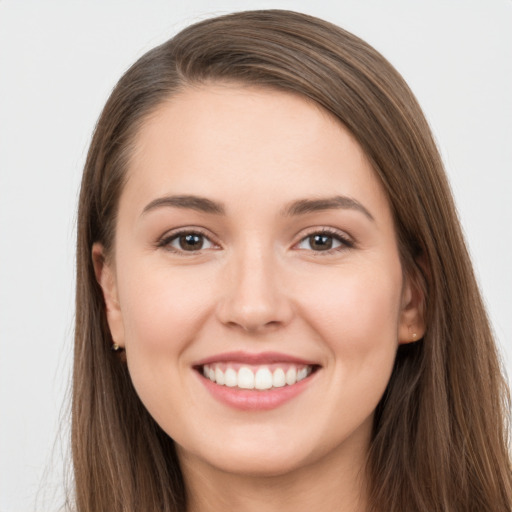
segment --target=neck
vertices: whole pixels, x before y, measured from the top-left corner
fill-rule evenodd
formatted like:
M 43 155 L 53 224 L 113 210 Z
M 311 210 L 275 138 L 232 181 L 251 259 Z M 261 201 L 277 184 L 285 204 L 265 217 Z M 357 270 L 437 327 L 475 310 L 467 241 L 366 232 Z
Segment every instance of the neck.
M 221 510 L 236 510 L 242 512 L 304 512 L 314 510 L 325 512 L 363 512 L 367 511 L 366 500 L 366 490 L 365 461 L 368 443 L 360 447 L 356 451 L 353 444 L 348 451 L 341 447 L 331 451 L 319 460 L 292 470 L 284 474 L 272 475 L 250 475 L 223 471 L 192 455 L 184 453 L 179 449 L 181 466 L 186 485 L 188 501 L 187 512 L 217 512 Z

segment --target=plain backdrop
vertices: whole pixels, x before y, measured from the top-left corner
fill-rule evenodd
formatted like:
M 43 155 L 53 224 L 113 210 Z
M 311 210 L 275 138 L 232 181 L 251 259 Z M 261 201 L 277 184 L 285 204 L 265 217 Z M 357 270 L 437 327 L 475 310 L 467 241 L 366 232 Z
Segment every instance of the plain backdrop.
M 186 25 L 212 15 L 253 8 L 283 8 L 306 12 L 329 20 L 357 34 L 380 50 L 402 73 L 423 106 L 445 161 L 476 270 L 509 374 L 512 367 L 512 167 L 512 0 L 319 0 L 311 1 L 189 0 L 185 1 L 101 0 L 0 0 L 0 512 L 20 512 L 36 510 L 55 510 L 62 497 L 63 475 L 68 449 L 68 396 L 72 354 L 76 202 L 81 172 L 93 127 L 108 94 L 124 70 L 147 50 L 169 38 Z

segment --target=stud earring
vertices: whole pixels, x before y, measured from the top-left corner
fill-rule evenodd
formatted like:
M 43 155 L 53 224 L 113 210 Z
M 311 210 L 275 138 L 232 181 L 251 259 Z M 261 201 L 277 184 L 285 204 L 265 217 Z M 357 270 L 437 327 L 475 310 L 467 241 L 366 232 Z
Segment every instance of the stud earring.
M 114 342 L 113 344 L 112 342 L 111 349 L 113 352 L 117 352 L 121 350 L 121 348 L 118 344 Z

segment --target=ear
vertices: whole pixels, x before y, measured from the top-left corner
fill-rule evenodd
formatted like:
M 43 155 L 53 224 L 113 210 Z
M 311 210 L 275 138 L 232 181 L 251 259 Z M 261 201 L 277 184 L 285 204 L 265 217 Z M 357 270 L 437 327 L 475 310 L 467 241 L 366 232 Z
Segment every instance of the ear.
M 106 315 L 113 342 L 124 348 L 124 326 L 118 296 L 115 272 L 112 264 L 107 260 L 103 246 L 99 243 L 94 243 L 92 249 L 92 258 L 96 279 L 102 289 L 104 299 L 106 308 Z
M 425 294 L 424 287 L 420 284 L 419 280 L 407 275 L 404 281 L 398 332 L 398 340 L 399 344 L 404 344 L 414 342 L 420 340 L 424 335 L 426 330 L 425 319 Z

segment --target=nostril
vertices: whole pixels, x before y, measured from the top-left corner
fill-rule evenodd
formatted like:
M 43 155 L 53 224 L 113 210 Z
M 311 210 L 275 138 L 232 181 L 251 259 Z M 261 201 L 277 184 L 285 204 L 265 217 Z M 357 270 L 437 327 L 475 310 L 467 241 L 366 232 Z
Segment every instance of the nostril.
M 288 323 L 292 317 L 291 307 L 283 301 L 281 304 L 276 302 L 264 304 L 243 304 L 232 302 L 224 304 L 219 309 L 218 317 L 221 322 L 228 327 L 241 329 L 247 333 L 256 333 L 272 331 L 280 328 Z

